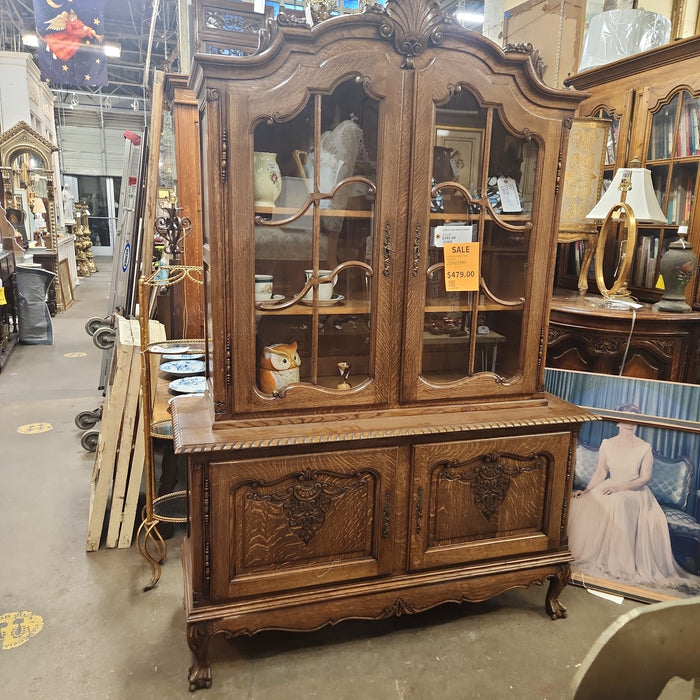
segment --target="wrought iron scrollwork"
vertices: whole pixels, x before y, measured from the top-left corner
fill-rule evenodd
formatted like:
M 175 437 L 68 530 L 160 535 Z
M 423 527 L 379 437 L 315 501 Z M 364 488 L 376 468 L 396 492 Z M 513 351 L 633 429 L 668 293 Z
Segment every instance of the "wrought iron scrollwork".
M 164 236 L 165 242 L 164 252 L 170 255 L 177 257 L 182 251 L 181 244 L 186 235 L 190 232 L 192 224 L 191 220 L 187 217 L 182 217 L 178 216 L 178 212 L 182 211 L 183 207 L 177 207 L 176 203 L 172 203 L 169 207 L 160 207 L 165 213 L 165 215 L 157 218 L 155 222 L 155 228 L 157 232 Z

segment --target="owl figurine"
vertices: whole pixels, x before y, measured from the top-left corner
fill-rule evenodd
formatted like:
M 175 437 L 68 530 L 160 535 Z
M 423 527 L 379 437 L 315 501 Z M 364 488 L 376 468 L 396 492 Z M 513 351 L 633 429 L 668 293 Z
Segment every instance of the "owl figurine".
M 277 394 L 289 385 L 300 381 L 299 367 L 301 362 L 297 349 L 297 341 L 286 344 L 275 344 L 264 347 L 258 366 L 258 381 L 260 389 L 267 394 Z

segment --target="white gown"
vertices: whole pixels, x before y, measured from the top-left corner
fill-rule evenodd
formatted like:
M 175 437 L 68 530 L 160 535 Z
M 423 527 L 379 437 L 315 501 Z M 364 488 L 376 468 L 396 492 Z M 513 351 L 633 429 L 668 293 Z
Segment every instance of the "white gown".
M 700 579 L 686 572 L 677 565 L 673 556 L 666 517 L 648 486 L 635 490 L 626 490 L 606 495 L 602 491 L 612 483 L 625 483 L 638 478 L 645 457 L 651 449 L 650 445 L 639 438 L 632 447 L 620 446 L 615 438 L 602 441 L 600 454 L 606 458 L 609 471 L 608 478 L 586 493 L 572 500 L 569 519 L 569 545 L 575 560 L 574 567 L 592 575 L 600 575 L 639 585 L 677 587 L 681 585 L 697 585 Z

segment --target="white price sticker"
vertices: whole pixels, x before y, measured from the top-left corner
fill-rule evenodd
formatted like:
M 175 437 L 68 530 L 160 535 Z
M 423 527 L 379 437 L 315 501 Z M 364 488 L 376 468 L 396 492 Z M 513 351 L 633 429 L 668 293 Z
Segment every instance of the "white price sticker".
M 477 230 L 477 224 L 472 225 L 443 225 L 435 227 L 432 244 L 436 247 L 443 247 L 447 244 L 456 243 L 466 243 L 475 242 Z
M 517 184 L 513 178 L 500 177 L 497 181 L 497 185 L 501 200 L 501 208 L 503 213 L 518 213 L 522 211 L 522 207 L 517 187 Z

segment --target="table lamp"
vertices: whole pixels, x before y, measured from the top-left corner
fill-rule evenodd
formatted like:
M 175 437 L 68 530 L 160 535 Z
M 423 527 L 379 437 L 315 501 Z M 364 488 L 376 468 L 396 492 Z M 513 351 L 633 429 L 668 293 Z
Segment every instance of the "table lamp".
M 650 170 L 640 167 L 639 159 L 634 159 L 629 167 L 617 169 L 610 187 L 605 191 L 599 201 L 587 215 L 587 219 L 602 220 L 596 251 L 595 270 L 597 287 L 604 298 L 611 301 L 630 300 L 631 296 L 628 286 L 636 245 L 638 222 L 659 224 L 666 223 L 666 218 L 660 207 L 654 191 Z M 621 252 L 621 262 L 612 286 L 607 289 L 603 272 L 603 261 L 606 242 L 611 233 L 623 241 L 624 247 Z

